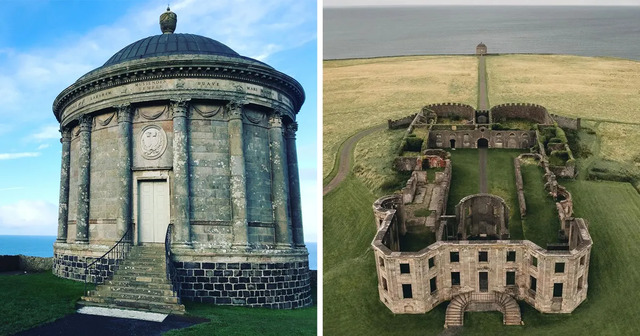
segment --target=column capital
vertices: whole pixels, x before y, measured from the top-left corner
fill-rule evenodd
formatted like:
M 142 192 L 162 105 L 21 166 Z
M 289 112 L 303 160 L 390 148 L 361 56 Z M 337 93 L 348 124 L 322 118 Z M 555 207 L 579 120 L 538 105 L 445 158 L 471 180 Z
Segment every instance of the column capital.
M 269 117 L 269 126 L 272 128 L 281 128 L 282 126 L 282 115 L 280 110 L 275 110 Z
M 170 109 L 173 118 L 180 117 L 187 117 L 188 107 L 189 107 L 190 99 L 186 98 L 181 98 L 179 99 L 172 99 L 170 102 Z
M 286 138 L 290 138 L 295 139 L 297 130 L 298 130 L 298 123 L 296 122 L 291 122 L 285 126 L 285 131 L 284 133 Z
M 118 123 L 129 122 L 129 124 L 132 120 L 133 110 L 131 104 L 127 103 L 125 104 L 116 105 L 115 107 L 117 110 L 117 117 Z
M 71 129 L 67 127 L 62 127 L 61 125 L 61 129 L 59 131 L 61 134 L 60 142 L 62 143 L 71 141 Z
M 229 115 L 230 119 L 240 119 L 242 116 L 242 109 L 245 104 L 245 101 L 241 99 L 234 98 L 229 101 L 226 106 L 226 110 Z
M 79 132 L 91 132 L 93 121 L 93 117 L 87 114 L 83 115 L 78 118 L 79 124 Z

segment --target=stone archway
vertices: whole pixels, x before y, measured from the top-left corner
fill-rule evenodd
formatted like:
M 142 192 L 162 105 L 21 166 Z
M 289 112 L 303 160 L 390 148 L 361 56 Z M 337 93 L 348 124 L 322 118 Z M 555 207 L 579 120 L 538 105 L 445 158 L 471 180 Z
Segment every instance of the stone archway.
M 489 147 L 489 143 L 488 139 L 484 138 L 479 138 L 477 142 L 477 148 L 487 148 Z

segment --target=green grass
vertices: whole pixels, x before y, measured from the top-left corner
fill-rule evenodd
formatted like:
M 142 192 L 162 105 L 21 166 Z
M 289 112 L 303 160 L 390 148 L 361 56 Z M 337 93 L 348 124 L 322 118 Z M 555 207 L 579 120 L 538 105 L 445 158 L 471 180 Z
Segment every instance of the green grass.
M 560 223 L 554 200 L 544 189 L 543 172 L 542 168 L 536 165 L 524 164 L 521 167 L 524 188 L 525 200 L 527 208 L 527 215 L 522 221 L 525 239 L 530 240 L 545 249 L 547 243 L 557 243 L 557 233 L 560 228 Z
M 75 303 L 83 293 L 84 283 L 58 278 L 49 272 L 23 275 L 10 275 L 0 276 L 0 336 L 28 329 L 44 323 L 50 322 L 69 314 L 75 312 Z
M 168 336 L 183 335 L 279 335 L 316 335 L 317 307 L 289 310 L 280 310 L 272 309 L 216 306 L 208 304 L 184 302 L 189 315 L 207 318 L 209 322 L 198 324 L 188 328 L 172 330 L 164 334 Z
M 447 203 L 447 214 L 455 214 L 455 207 L 461 199 L 469 195 L 479 193 L 479 176 L 478 167 L 479 169 L 478 153 L 476 149 L 457 149 L 451 151 L 452 173 L 451 183 L 449 195 Z
M 389 188 L 383 188 L 384 185 L 397 185 L 398 189 L 404 187 L 407 178 L 400 174 L 401 180 L 396 183 L 392 182 L 397 180 L 397 174 L 393 167 L 393 162 L 397 155 L 397 149 L 406 131 L 405 129 L 390 130 L 384 129 L 366 136 L 359 141 L 355 147 L 353 158 L 353 171 L 360 180 L 371 190 L 376 190 L 385 189 L 384 192 L 390 191 Z M 416 153 L 412 156 L 416 156 L 420 153 Z M 411 152 L 404 152 L 408 154 Z
M 517 192 L 515 184 L 515 176 L 514 159 L 524 151 L 517 149 L 489 149 L 487 158 L 488 188 L 489 193 L 501 197 L 505 202 L 509 208 L 509 231 L 511 239 L 523 239 L 523 231 L 517 197 Z

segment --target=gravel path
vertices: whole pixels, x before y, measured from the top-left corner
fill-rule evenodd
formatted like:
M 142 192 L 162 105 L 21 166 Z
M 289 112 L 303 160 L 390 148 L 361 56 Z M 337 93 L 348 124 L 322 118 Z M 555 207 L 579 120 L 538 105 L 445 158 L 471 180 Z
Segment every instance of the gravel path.
M 350 171 L 352 155 L 353 150 L 358 141 L 364 137 L 372 133 L 383 129 L 387 127 L 385 123 L 374 127 L 363 130 L 355 134 L 346 140 L 343 145 L 338 157 L 338 172 L 334 177 L 323 189 L 323 196 L 325 195 L 337 187 L 346 177 Z

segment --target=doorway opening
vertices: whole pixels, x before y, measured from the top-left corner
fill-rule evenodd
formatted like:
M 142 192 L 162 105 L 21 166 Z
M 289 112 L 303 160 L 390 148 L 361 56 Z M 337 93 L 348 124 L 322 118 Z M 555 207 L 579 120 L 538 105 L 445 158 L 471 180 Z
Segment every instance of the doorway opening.
M 488 148 L 489 143 L 487 139 L 483 138 L 479 138 L 477 142 L 477 148 Z
M 488 272 L 479 272 L 479 291 L 482 292 L 488 292 Z
M 147 243 L 164 243 L 166 232 L 170 218 L 169 186 L 167 180 L 151 180 L 149 181 L 139 181 L 138 186 L 138 242 L 142 244 Z

